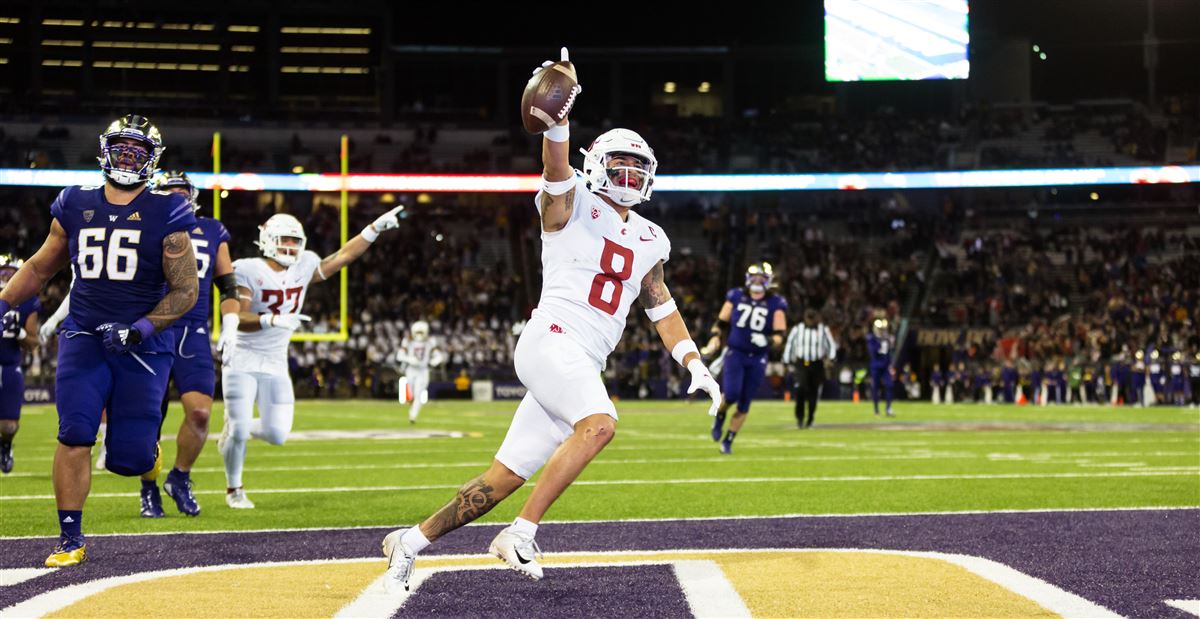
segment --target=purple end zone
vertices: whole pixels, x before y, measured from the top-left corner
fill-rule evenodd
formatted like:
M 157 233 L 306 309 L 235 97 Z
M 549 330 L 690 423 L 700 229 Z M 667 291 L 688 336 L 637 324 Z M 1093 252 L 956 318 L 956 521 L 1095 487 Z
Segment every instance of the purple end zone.
M 448 614 L 481 618 L 569 616 L 573 618 L 644 617 L 685 617 L 690 615 L 690 609 L 671 567 L 664 565 L 651 566 L 597 567 L 546 570 L 546 579 L 534 581 L 510 570 L 468 570 L 435 574 L 421 586 L 395 616 L 400 617 L 444 617 Z
M 744 548 L 867 548 L 946 552 L 978 556 L 1002 563 L 1125 615 L 1135 617 L 1190 617 L 1162 603 L 1165 599 L 1200 599 L 1200 509 L 877 516 L 849 516 L 608 523 L 546 524 L 539 529 L 539 542 L 548 552 Z M 99 578 L 155 570 L 215 564 L 370 557 L 380 557 L 380 542 L 388 528 L 309 531 L 89 537 L 89 562 L 0 589 L 0 609 L 52 589 Z M 500 525 L 467 527 L 451 533 L 424 552 L 428 554 L 483 554 Z M 38 567 L 55 544 L 53 538 L 0 540 L 0 567 Z M 545 581 L 530 584 L 543 588 L 569 571 L 552 570 Z M 513 574 L 481 572 L 478 578 L 512 578 Z M 531 616 L 514 609 L 514 615 Z

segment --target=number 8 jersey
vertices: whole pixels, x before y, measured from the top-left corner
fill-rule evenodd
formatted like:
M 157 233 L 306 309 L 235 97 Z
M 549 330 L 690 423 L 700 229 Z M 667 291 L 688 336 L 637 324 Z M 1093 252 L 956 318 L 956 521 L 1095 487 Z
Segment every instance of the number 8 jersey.
M 114 322 L 130 324 L 150 313 L 168 291 L 162 267 L 162 247 L 164 239 L 175 232 L 186 232 L 198 225 L 191 205 L 182 194 L 144 189 L 128 205 L 112 205 L 105 197 L 103 187 L 72 186 L 62 190 L 51 206 L 51 213 L 65 231 L 74 278 L 69 313 L 63 328 L 69 331 L 91 331 L 103 323 Z M 175 339 L 167 329 L 149 336 L 136 350 L 147 352 L 172 352 Z
M 565 228 L 554 232 L 542 232 L 542 292 L 537 311 L 546 315 L 562 328 L 567 335 L 586 349 L 591 356 L 603 363 L 614 349 L 622 336 L 631 304 L 639 295 L 643 278 L 659 262 L 669 260 L 670 242 L 662 229 L 633 210 L 629 211 L 627 221 L 623 221 L 612 207 L 588 190 L 582 176 L 577 171 L 573 209 Z M 542 203 L 540 191 L 534 205 Z
M 267 259 L 259 257 L 239 259 L 233 265 L 237 286 L 248 288 L 250 292 L 250 311 L 259 314 L 290 314 L 301 313 L 308 286 L 318 269 L 321 258 L 313 251 L 303 251 L 294 264 L 281 271 L 275 271 L 267 263 Z M 292 331 L 280 328 L 268 328 L 256 331 L 240 333 L 230 369 L 251 372 L 261 372 L 287 376 L 287 349 Z

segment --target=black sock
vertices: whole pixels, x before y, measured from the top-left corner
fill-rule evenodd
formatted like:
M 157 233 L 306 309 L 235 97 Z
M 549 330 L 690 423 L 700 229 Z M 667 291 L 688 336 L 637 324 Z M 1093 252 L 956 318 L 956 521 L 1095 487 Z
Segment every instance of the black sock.
M 77 537 L 81 536 L 81 530 L 82 510 L 58 510 L 58 517 L 60 524 L 60 530 L 62 535 L 72 537 Z
M 190 477 L 190 472 L 180 471 L 177 467 L 173 467 L 169 473 L 168 476 L 180 477 L 186 480 Z
M 12 443 L 12 437 L 0 437 L 0 447 L 6 448 L 10 448 Z
M 144 489 L 157 488 L 157 484 L 156 480 L 146 480 L 141 480 L 142 488 Z
M 724 442 L 728 443 L 732 443 L 737 433 L 731 430 L 727 431 Z

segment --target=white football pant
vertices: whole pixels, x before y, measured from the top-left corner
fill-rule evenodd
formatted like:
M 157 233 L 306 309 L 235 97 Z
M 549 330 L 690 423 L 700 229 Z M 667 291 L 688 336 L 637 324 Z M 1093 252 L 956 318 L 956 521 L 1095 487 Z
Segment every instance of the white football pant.
M 498 461 L 522 478 L 528 479 L 541 468 L 562 442 L 572 435 L 576 423 L 593 414 L 606 414 L 617 420 L 615 407 L 608 395 L 602 379 L 603 363 L 592 357 L 547 317 L 535 315 L 528 322 L 521 334 L 514 353 L 514 364 L 518 377 L 528 391 L 518 407 L 506 436 L 496 455 Z
M 223 455 L 228 488 L 242 487 L 242 475 L 247 443 L 250 437 L 258 438 L 274 445 L 282 445 L 286 440 L 293 426 L 295 401 L 292 383 L 288 376 L 255 372 L 223 370 L 223 389 L 227 423 L 232 425 Z M 260 418 L 253 418 L 253 409 L 257 401 Z

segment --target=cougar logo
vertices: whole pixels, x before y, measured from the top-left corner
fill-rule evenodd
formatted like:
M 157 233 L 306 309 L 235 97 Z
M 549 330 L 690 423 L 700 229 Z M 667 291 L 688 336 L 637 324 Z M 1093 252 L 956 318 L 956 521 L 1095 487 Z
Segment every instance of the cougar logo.
M 561 334 L 565 331 L 558 325 L 552 323 L 549 328 L 550 332 Z
M 595 207 L 593 207 L 592 210 L 591 215 L 594 220 L 599 218 L 600 214 L 599 210 Z

